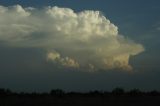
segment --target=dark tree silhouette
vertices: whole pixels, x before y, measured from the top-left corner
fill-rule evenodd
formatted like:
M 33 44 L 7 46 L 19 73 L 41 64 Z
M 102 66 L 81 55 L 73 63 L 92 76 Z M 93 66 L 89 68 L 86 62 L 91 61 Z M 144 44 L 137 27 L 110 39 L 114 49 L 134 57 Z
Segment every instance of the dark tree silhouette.
M 114 90 L 113 88 L 112 94 L 117 95 L 123 95 L 125 92 L 123 88 L 115 88 Z
M 93 91 L 84 93 L 78 92 L 69 92 L 67 93 L 60 89 L 54 89 L 49 92 L 51 93 L 38 93 L 34 92 L 30 93 L 23 92 L 19 93 L 14 93 L 7 89 L 0 89 L 0 106 L 59 106 L 63 105 L 76 106 L 92 106 L 90 105 L 97 106 L 115 106 L 119 105 L 126 106 L 143 106 L 141 105 L 148 106 L 152 105 L 155 106 L 160 106 L 160 94 L 158 91 L 144 92 L 143 92 L 138 89 L 134 89 L 130 91 L 126 92 L 121 88 L 116 88 L 111 92 L 107 92 Z
M 54 89 L 56 90 L 52 90 L 50 91 L 50 95 L 55 96 L 62 96 L 66 93 L 62 90 L 60 89 Z
M 132 96 L 137 96 L 142 94 L 142 92 L 138 89 L 133 89 L 129 91 L 128 94 Z
M 0 96 L 6 96 L 12 94 L 12 92 L 8 89 L 6 89 L 0 88 Z
M 157 96 L 160 95 L 160 93 L 158 91 L 154 90 L 148 93 L 153 96 Z

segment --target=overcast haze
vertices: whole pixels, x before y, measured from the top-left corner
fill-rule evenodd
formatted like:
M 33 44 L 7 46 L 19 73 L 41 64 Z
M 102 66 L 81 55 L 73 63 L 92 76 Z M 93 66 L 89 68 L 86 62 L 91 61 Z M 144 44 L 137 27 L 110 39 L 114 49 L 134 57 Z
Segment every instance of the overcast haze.
M 160 3 L 158 0 L 148 1 L 150 0 L 132 1 L 127 0 L 115 1 L 104 0 L 100 1 L 96 0 L 92 1 L 86 0 L 76 0 L 78 1 L 70 0 L 36 0 L 32 1 L 26 0 L 1 0 L 0 3 L 0 88 L 8 88 L 17 91 L 47 91 L 58 88 L 68 91 L 111 90 L 116 87 L 121 87 L 125 89 L 129 89 L 138 88 L 144 90 L 160 90 L 160 84 L 159 86 L 160 76 L 159 66 L 160 60 L 159 54 L 160 52 L 159 44 L 160 24 L 160 6 L 159 8 Z

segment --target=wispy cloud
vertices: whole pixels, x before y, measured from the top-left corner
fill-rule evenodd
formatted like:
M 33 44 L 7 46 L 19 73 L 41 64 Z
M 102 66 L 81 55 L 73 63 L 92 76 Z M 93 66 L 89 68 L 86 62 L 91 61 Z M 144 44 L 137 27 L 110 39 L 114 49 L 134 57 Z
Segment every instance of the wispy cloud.
M 134 42 L 134 41 L 127 39 L 122 35 L 118 34 L 118 27 L 112 23 L 104 16 L 101 12 L 97 11 L 86 10 L 78 13 L 75 13 L 72 9 L 68 8 L 50 7 L 46 7 L 42 9 L 38 9 L 29 7 L 30 8 L 24 8 L 19 5 L 8 7 L 0 6 L 0 41 L 4 42 L 8 45 L 14 47 L 19 47 L 17 46 L 26 47 L 36 47 L 46 49 L 47 53 L 47 58 L 48 62 L 53 61 L 53 65 L 55 62 L 63 66 L 67 67 L 87 69 L 96 70 L 103 69 L 107 70 L 108 69 L 114 69 L 133 70 L 129 63 L 129 58 L 140 53 L 144 51 L 144 47 L 140 44 Z

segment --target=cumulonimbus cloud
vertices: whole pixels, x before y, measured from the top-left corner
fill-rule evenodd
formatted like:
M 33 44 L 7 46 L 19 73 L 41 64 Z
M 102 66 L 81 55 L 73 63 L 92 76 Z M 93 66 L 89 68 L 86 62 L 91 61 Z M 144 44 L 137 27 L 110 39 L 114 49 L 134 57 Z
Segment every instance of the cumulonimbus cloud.
M 20 46 L 23 47 L 35 47 L 51 50 L 47 52 L 47 58 L 48 62 L 52 61 L 54 65 L 55 62 L 65 67 L 75 68 L 79 68 L 87 70 L 94 70 L 105 69 L 103 70 L 112 69 L 116 69 L 131 70 L 132 68 L 129 63 L 129 58 L 140 53 L 144 51 L 144 47 L 140 44 L 134 42 L 126 38 L 118 33 L 118 27 L 111 23 L 101 12 L 97 11 L 86 10 L 81 12 L 76 13 L 71 9 L 67 8 L 51 7 L 46 7 L 42 9 L 38 9 L 30 7 L 24 8 L 18 5 L 8 7 L 0 6 L 0 41 L 9 46 L 16 47 Z

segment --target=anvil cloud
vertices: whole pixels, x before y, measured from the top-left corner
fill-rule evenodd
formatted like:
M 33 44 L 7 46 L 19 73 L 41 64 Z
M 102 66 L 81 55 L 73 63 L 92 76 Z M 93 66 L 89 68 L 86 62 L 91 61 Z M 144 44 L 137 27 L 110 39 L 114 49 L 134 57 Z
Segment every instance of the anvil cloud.
M 72 9 L 68 8 L 50 7 L 46 7 L 42 9 L 37 9 L 32 7 L 24 8 L 18 5 L 8 7 L 0 6 L 0 42 L 7 46 L 14 47 L 34 47 L 41 48 L 46 50 L 46 57 L 48 62 L 52 62 L 53 64 L 57 64 L 63 67 L 79 69 L 90 70 L 98 70 L 102 69 L 105 70 L 112 69 L 133 70 L 129 62 L 130 56 L 137 55 L 143 51 L 144 51 L 144 47 L 140 44 L 136 43 L 133 41 L 126 38 L 118 33 L 118 27 L 112 23 L 102 14 L 98 11 L 86 10 L 81 12 L 75 13 Z

